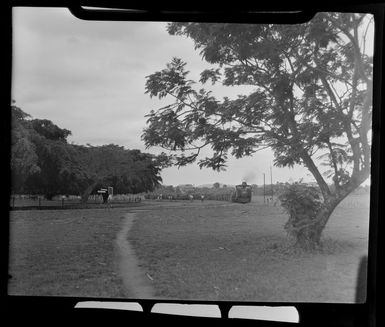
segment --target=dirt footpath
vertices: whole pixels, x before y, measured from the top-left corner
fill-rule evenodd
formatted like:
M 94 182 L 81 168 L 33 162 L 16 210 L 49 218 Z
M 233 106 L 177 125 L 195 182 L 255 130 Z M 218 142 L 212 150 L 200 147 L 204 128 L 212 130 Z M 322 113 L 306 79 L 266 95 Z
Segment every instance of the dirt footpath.
M 122 223 L 122 228 L 117 235 L 116 241 L 116 245 L 118 252 L 118 260 L 119 274 L 123 281 L 123 284 L 125 288 L 125 293 L 127 297 L 145 299 L 154 298 L 154 293 L 152 288 L 145 278 L 139 267 L 137 259 L 131 246 L 127 239 L 127 235 L 132 225 L 135 218 L 135 213 L 127 213 Z

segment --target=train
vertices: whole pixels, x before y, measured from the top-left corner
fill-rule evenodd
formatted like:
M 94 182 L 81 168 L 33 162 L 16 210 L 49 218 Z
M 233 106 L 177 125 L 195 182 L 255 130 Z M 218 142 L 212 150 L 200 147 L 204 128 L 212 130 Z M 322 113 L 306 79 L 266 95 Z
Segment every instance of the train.
M 249 185 L 245 182 L 241 183 L 243 184 L 237 185 L 236 185 L 234 190 L 231 195 L 231 202 L 239 203 L 243 203 L 243 204 L 251 202 L 252 193 L 252 189 L 250 185 Z

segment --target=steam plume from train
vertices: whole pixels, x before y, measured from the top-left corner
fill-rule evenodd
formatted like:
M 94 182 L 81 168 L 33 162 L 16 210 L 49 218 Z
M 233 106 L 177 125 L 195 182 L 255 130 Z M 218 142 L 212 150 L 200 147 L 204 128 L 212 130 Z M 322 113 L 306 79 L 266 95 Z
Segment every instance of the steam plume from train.
M 242 180 L 243 181 L 247 183 L 248 184 L 255 183 L 256 181 L 257 173 L 254 171 L 250 171 L 248 172 L 247 172 L 243 175 Z

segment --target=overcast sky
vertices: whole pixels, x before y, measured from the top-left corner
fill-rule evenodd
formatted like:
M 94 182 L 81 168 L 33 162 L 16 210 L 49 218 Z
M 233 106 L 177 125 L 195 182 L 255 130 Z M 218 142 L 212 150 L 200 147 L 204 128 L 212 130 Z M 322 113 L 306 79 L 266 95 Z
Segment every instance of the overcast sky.
M 151 98 L 145 93 L 145 77 L 165 67 L 172 57 L 178 57 L 185 61 L 193 79 L 198 79 L 201 71 L 209 66 L 202 61 L 191 40 L 180 36 L 170 36 L 166 30 L 166 23 L 140 22 L 106 22 L 84 21 L 74 18 L 67 9 L 49 8 L 15 8 L 13 12 L 13 73 L 12 96 L 18 106 L 35 118 L 51 120 L 60 127 L 68 129 L 73 133 L 68 140 L 73 143 L 98 145 L 114 143 L 130 149 L 139 149 L 146 152 L 159 153 L 159 149 L 154 148 L 146 149 L 140 137 L 146 121 L 145 115 L 152 109 L 156 109 L 169 102 Z M 271 150 L 263 150 L 248 158 L 229 160 L 227 172 L 218 173 L 208 169 L 201 169 L 195 164 L 180 169 L 174 168 L 165 169 L 161 174 L 165 185 L 190 183 L 196 185 L 218 182 L 229 184 L 237 184 L 244 180 L 261 185 L 263 181 L 263 173 L 266 173 L 266 182 L 270 182 L 270 166 L 274 160 Z M 307 181 L 314 180 L 304 167 L 297 166 L 293 169 L 282 169 L 273 167 L 273 182 L 284 182 L 303 178 Z M 220 98 L 224 96 L 232 97 L 243 91 L 236 88 L 217 88 L 213 89 Z

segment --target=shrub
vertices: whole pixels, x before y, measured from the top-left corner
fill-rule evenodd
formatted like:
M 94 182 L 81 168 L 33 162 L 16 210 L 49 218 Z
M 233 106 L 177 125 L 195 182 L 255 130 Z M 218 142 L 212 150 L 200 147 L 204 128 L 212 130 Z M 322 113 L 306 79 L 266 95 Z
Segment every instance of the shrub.
M 316 187 L 308 186 L 304 184 L 291 184 L 283 189 L 281 193 L 278 197 L 280 201 L 281 205 L 288 214 L 289 218 L 284 227 L 288 234 L 294 237 L 301 247 L 307 244 L 313 244 L 314 234 L 313 226 L 317 215 L 322 206 L 322 200 L 320 192 Z

